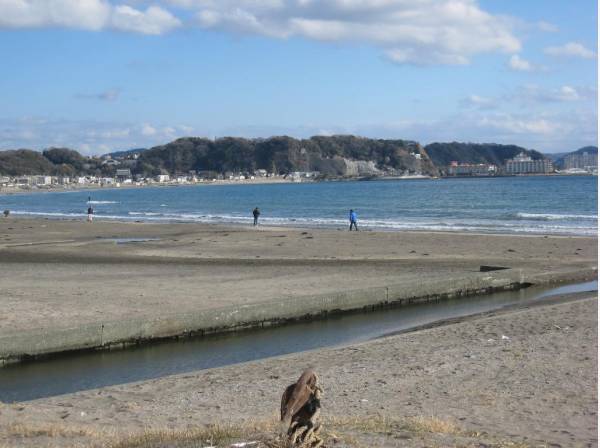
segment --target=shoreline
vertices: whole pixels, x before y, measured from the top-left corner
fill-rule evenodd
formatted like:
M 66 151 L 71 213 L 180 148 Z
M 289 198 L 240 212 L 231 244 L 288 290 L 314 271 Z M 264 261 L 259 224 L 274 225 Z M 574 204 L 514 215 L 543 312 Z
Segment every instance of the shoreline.
M 223 180 L 189 183 L 156 183 L 139 185 L 131 184 L 121 184 L 120 186 L 112 185 L 104 186 L 92 184 L 85 186 L 79 185 L 75 187 L 68 187 L 58 186 L 47 188 L 34 188 L 28 189 L 0 187 L 0 195 L 34 194 L 35 193 L 64 193 L 73 192 L 96 191 L 132 189 L 179 187 L 189 187 L 219 185 L 223 186 L 228 185 L 255 185 L 280 184 L 314 183 L 314 180 L 305 180 L 301 182 L 295 182 L 281 178 L 272 179 L 268 178 L 266 179 L 249 179 L 241 181 L 237 180 Z
M 357 177 L 318 179 L 304 179 L 299 182 L 286 179 L 280 176 L 276 178 L 264 178 L 240 180 L 222 180 L 184 183 L 157 183 L 139 185 L 129 184 L 122 184 L 118 186 L 102 186 L 93 184 L 84 186 L 80 185 L 73 187 L 55 186 L 48 188 L 38 188 L 24 189 L 16 187 L 0 187 L 0 195 L 10 195 L 44 193 L 76 192 L 129 189 L 139 189 L 157 187 L 183 187 L 239 185 L 243 186 L 254 185 L 283 184 L 295 184 L 338 182 L 362 182 L 385 181 L 422 180 L 470 179 L 511 178 L 536 177 L 597 177 L 597 174 L 570 174 L 550 173 L 545 174 L 504 175 L 488 176 L 446 176 L 440 177 L 424 176 L 398 176 L 376 177 Z
M 581 233 L 570 233 L 566 232 L 556 233 L 539 231 L 535 232 L 518 231 L 510 232 L 491 231 L 487 232 L 476 230 L 471 231 L 465 229 L 449 230 L 417 228 L 370 227 L 362 224 L 360 232 L 382 232 L 391 233 L 398 232 L 421 233 L 462 234 L 485 236 L 504 235 L 508 236 L 535 237 L 545 236 L 571 238 L 592 238 L 597 236 L 597 231 L 589 234 Z M 94 215 L 94 222 L 133 224 L 152 224 L 156 225 L 189 224 L 201 226 L 219 226 L 228 228 L 247 229 L 252 229 L 252 218 L 247 218 L 248 224 L 234 221 L 221 221 L 213 222 L 188 219 L 145 217 L 133 216 L 129 218 L 122 216 L 116 216 L 112 217 L 99 215 Z M 40 212 L 36 214 L 31 212 L 23 213 L 12 211 L 8 219 L 37 220 L 48 220 L 78 222 L 85 223 L 87 214 L 83 213 L 75 215 L 62 215 Z M 263 229 L 268 230 L 280 229 L 299 230 L 321 230 L 336 231 L 345 230 L 346 223 L 340 228 L 341 224 L 321 225 L 300 225 L 295 222 L 289 225 L 278 223 L 269 224 L 263 222 L 255 230 Z M 0 220 L 7 218 L 0 215 Z

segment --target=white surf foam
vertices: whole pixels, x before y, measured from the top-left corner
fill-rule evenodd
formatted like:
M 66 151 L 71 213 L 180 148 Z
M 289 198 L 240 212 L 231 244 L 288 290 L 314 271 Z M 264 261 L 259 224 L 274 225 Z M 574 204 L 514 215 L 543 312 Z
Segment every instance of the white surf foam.
M 533 213 L 528 213 L 520 212 L 516 214 L 516 218 L 531 220 L 553 221 L 554 220 L 597 220 L 599 218 L 595 215 L 568 214 L 555 214 Z

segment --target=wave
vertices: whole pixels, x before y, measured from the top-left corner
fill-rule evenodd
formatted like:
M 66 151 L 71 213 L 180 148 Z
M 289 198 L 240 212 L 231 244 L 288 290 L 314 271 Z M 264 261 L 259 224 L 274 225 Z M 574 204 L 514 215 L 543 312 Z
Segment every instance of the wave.
M 128 212 L 129 215 L 144 216 L 160 216 L 164 215 L 162 213 L 152 212 L 135 212 L 131 211 L 133 212 Z
M 516 221 L 511 222 L 507 221 L 486 219 L 475 220 L 461 219 L 413 219 L 400 220 L 384 219 L 365 219 L 359 220 L 359 227 L 368 229 L 398 231 L 434 231 L 457 232 L 523 234 L 589 235 L 596 235 L 598 230 L 596 224 L 589 221 L 585 222 L 563 224 L 556 220 L 539 220 L 538 224 L 524 222 L 526 218 L 522 218 L 521 224 Z M 95 214 L 98 219 L 130 221 L 136 220 L 160 222 L 191 222 L 221 224 L 252 225 L 252 218 L 245 215 L 223 214 L 179 213 L 138 212 L 132 211 L 125 215 L 111 215 Z M 261 217 L 261 224 L 268 226 L 325 228 L 346 229 L 347 223 L 346 219 L 320 217 Z M 22 211 L 11 211 L 17 215 L 42 216 L 67 219 L 85 217 L 86 213 Z M 553 225 L 543 221 L 554 221 Z
M 569 214 L 554 214 L 532 213 L 528 213 L 520 212 L 512 216 L 518 219 L 533 220 L 547 221 L 564 220 L 593 220 L 597 221 L 598 218 L 597 215 L 591 215 Z
M 88 201 L 89 204 L 117 204 L 120 202 L 116 201 L 103 201 L 101 200 L 97 201 L 91 200 L 93 201 Z

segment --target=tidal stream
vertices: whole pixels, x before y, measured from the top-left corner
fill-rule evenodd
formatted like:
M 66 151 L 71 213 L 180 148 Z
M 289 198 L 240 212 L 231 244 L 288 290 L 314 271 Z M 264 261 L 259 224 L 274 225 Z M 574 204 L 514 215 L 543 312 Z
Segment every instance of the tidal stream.
M 186 339 L 170 340 L 137 346 L 120 350 L 106 350 L 68 354 L 51 358 L 6 365 L 0 368 L 0 402 L 24 401 L 112 385 L 157 378 L 168 375 L 222 366 L 325 347 L 345 345 L 368 340 L 443 320 L 496 310 L 516 304 L 534 303 L 554 295 L 597 290 L 597 281 L 554 287 L 531 287 L 524 289 L 420 304 L 416 304 L 367 312 L 344 314 L 313 321 L 301 321 L 280 326 Z

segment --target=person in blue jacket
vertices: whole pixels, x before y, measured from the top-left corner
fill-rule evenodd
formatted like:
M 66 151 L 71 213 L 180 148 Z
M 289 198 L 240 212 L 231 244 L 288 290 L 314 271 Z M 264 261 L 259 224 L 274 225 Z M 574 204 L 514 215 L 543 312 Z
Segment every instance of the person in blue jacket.
M 349 218 L 350 224 L 349 231 L 352 231 L 352 227 L 354 226 L 354 228 L 357 232 L 358 231 L 357 224 L 357 215 L 355 211 L 351 209 L 349 213 Z

